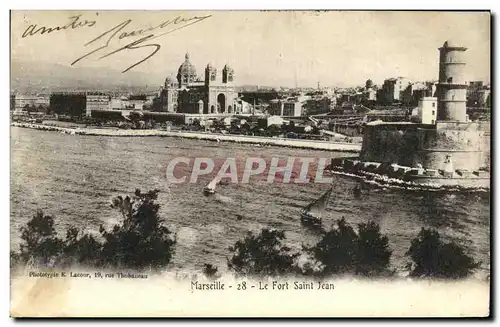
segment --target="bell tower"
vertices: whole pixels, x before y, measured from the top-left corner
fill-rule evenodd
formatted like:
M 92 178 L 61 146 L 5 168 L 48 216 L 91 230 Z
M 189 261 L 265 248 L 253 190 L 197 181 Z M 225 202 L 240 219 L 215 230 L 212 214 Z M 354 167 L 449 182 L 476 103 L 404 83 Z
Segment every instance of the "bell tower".
M 205 85 L 208 86 L 216 81 L 217 77 L 217 69 L 215 69 L 210 63 L 206 66 L 205 71 Z
M 222 82 L 226 84 L 227 83 L 232 83 L 234 78 L 234 70 L 227 65 L 225 65 L 222 72 Z

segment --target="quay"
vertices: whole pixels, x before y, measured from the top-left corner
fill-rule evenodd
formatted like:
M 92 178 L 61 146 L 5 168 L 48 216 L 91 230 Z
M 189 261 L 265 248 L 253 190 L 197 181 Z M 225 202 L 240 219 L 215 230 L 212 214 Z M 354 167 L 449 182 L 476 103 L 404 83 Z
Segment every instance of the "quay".
M 281 138 L 254 136 L 233 135 L 195 132 L 155 130 L 156 129 L 147 130 L 126 130 L 114 128 L 68 128 L 30 123 L 23 123 L 13 122 L 10 126 L 57 132 L 74 135 L 112 136 L 117 137 L 149 137 L 153 136 L 162 137 L 175 137 L 186 138 L 219 142 L 228 142 L 276 146 L 296 148 L 320 150 L 359 153 L 361 150 L 361 144 L 357 143 L 335 142 L 316 140 Z

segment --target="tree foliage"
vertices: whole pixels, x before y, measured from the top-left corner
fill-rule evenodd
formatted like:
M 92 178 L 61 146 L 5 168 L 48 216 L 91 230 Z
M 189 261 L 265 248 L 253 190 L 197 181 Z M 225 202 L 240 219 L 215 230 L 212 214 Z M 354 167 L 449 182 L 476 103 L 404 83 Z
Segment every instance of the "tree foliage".
M 356 273 L 364 275 L 377 275 L 385 271 L 389 265 L 392 252 L 389 247 L 389 240 L 387 236 L 381 234 L 379 225 L 372 221 L 367 222 L 369 223 L 362 223 L 358 224 L 358 236 L 356 259 Z
M 203 272 L 206 277 L 214 279 L 217 278 L 218 268 L 215 266 L 209 263 L 205 263 L 203 268 Z
M 123 222 L 119 225 L 115 225 L 110 232 L 106 231 L 101 225 L 100 232 L 104 239 L 101 256 L 103 260 L 102 265 L 107 263 L 113 266 L 122 267 L 145 268 L 143 267 L 158 268 L 166 266 L 170 261 L 173 254 L 175 241 L 171 237 L 171 233 L 169 229 L 163 225 L 164 220 L 158 215 L 159 205 L 154 202 L 157 198 L 158 190 L 143 193 L 139 190 L 137 190 L 132 198 L 128 197 L 123 198 L 119 196 L 113 200 L 112 207 L 117 209 L 123 215 Z
M 380 232 L 380 228 L 376 223 L 372 222 L 358 224 L 358 234 L 343 218 L 336 221 L 336 226 L 327 231 L 325 231 L 320 241 L 312 247 L 306 249 L 312 256 L 322 264 L 321 275 L 357 274 L 373 276 L 386 272 L 390 262 L 391 253 L 387 236 L 383 236 Z
M 293 253 L 289 247 L 282 245 L 282 241 L 286 239 L 284 232 L 280 230 L 263 228 L 257 236 L 249 232 L 245 238 L 236 242 L 233 246 L 228 249 L 233 253 L 232 257 L 228 262 L 228 267 L 241 275 L 271 276 L 284 275 L 292 272 L 296 267 L 294 262 L 299 253 Z
M 170 230 L 164 226 L 164 220 L 158 215 L 159 205 L 154 202 L 157 198 L 158 190 L 150 191 L 146 193 L 136 190 L 132 197 L 127 196 L 124 198 L 120 196 L 113 199 L 112 205 L 121 215 L 123 219 L 109 231 L 100 225 L 100 239 L 88 233 L 84 233 L 74 227 L 70 227 L 66 232 L 66 238 L 63 240 L 58 237 L 54 227 L 54 219 L 50 216 L 44 216 L 40 210 L 21 230 L 21 241 L 20 252 L 11 254 L 14 260 L 26 263 L 31 260 L 42 266 L 52 263 L 63 265 L 76 263 L 96 267 L 115 267 L 131 269 L 156 269 L 164 267 L 170 262 L 174 251 L 175 241 L 172 237 Z
M 64 247 L 63 241 L 57 237 L 57 234 L 54 227 L 54 219 L 50 216 L 44 215 L 42 211 L 39 209 L 26 226 L 20 228 L 22 242 L 20 246 L 20 251 L 16 257 L 19 261 L 27 262 L 32 258 L 42 265 L 49 265 L 61 255 Z
M 474 261 L 473 258 L 467 255 L 462 247 L 454 242 L 448 243 L 443 242 L 439 234 L 436 230 L 422 228 L 417 237 L 412 240 L 411 245 L 406 255 L 412 259 L 414 266 L 410 274 L 412 276 L 416 276 L 457 279 L 469 276 L 475 269 L 479 267 L 480 263 Z

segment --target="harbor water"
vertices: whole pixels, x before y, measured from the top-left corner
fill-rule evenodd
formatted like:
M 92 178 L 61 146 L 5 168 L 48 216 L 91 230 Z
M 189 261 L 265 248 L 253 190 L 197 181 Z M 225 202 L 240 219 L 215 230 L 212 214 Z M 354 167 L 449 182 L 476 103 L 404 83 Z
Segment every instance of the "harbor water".
M 210 177 L 202 178 L 199 183 L 171 184 L 166 180 L 165 169 L 172 158 L 179 157 L 245 158 L 252 157 L 309 157 L 326 158 L 353 155 L 347 153 L 230 143 L 177 138 L 147 137 L 119 137 L 75 135 L 11 127 L 11 250 L 17 250 L 20 242 L 20 229 L 39 209 L 55 218 L 56 228 L 62 238 L 69 225 L 97 234 L 101 223 L 107 228 L 118 222 L 121 216 L 109 204 L 113 196 L 132 194 L 137 187 L 144 191 L 159 189 L 160 212 L 169 228 L 176 233 L 178 242 L 171 269 L 186 271 L 200 270 L 204 263 L 212 263 L 223 269 L 230 254 L 228 248 L 251 231 L 258 232 L 263 226 L 285 230 L 286 243 L 297 250 L 304 244 L 311 244 L 319 239 L 317 235 L 300 226 L 300 209 L 324 193 L 329 186 L 325 184 L 263 183 L 231 184 L 220 186 L 214 196 L 204 197 L 202 191 Z M 352 226 L 374 219 L 388 236 L 393 254 L 391 260 L 393 268 L 403 271 L 409 260 L 405 255 L 411 241 L 423 227 L 436 228 L 445 239 L 460 242 L 481 265 L 478 275 L 489 275 L 490 239 L 490 192 L 451 193 L 395 190 L 379 188 L 366 189 L 359 198 L 352 195 L 352 190 L 358 182 L 351 178 L 333 175 L 333 191 L 323 221 L 327 227 L 343 216 Z

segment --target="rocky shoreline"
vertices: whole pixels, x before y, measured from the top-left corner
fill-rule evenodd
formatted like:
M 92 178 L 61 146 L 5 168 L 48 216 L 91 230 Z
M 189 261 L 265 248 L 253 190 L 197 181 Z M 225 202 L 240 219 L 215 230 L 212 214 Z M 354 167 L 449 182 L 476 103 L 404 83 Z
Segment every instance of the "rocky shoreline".
M 397 165 L 384 165 L 371 162 L 363 162 L 355 158 L 337 158 L 332 160 L 332 164 L 330 168 L 330 173 L 360 179 L 363 183 L 370 184 L 374 186 L 417 191 L 436 191 L 459 192 L 467 191 L 480 192 L 485 192 L 489 191 L 490 178 L 488 172 L 476 172 L 479 176 L 460 177 L 450 178 L 435 176 L 430 176 L 426 178 L 416 179 L 410 177 L 416 177 L 413 173 L 415 169 L 404 169 L 405 167 Z

